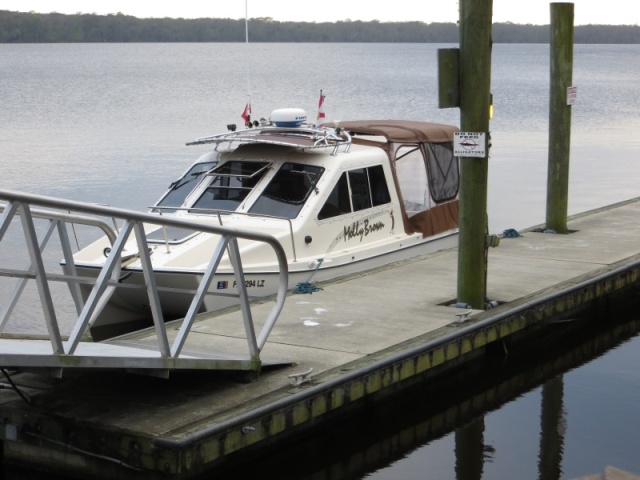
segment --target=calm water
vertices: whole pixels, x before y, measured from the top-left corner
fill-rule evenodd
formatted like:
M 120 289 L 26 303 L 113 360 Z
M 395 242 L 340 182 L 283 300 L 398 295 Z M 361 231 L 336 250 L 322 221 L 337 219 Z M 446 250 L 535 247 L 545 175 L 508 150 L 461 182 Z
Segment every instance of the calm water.
M 226 130 L 227 123 L 241 123 L 240 115 L 250 93 L 254 117 L 267 116 L 275 107 L 302 107 L 313 118 L 320 89 L 326 93 L 325 111 L 328 119 L 389 118 L 423 119 L 458 124 L 458 109 L 438 110 L 436 50 L 449 45 L 407 44 L 143 44 L 71 45 L 0 45 L 0 187 L 138 209 L 147 208 L 206 147 L 185 147 L 185 141 Z M 578 86 L 578 102 L 573 108 L 570 195 L 570 214 L 640 196 L 640 138 L 640 87 L 639 46 L 579 45 L 575 49 L 574 85 Z M 490 158 L 489 219 L 491 232 L 536 225 L 544 222 L 547 154 L 549 47 L 545 45 L 494 45 L 492 87 L 495 107 Z M 639 342 L 636 336 L 608 354 L 563 376 L 563 454 L 560 479 L 601 471 L 608 463 L 640 473 L 638 415 L 640 403 Z M 484 416 L 484 465 L 480 479 L 538 478 L 542 387 L 535 387 Z M 380 455 L 381 461 L 355 478 L 379 479 L 456 478 L 456 433 L 443 433 L 439 438 L 416 442 L 399 457 Z M 10 243 L 0 255 L 12 257 Z M 24 326 L 10 323 L 9 330 L 21 331 Z M 337 461 L 328 456 L 327 465 Z

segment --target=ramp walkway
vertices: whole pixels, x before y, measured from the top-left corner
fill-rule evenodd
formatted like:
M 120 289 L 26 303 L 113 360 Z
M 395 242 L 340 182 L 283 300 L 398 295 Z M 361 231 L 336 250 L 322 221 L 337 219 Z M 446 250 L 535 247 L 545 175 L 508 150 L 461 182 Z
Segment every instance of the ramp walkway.
M 282 246 L 272 236 L 163 215 L 151 214 L 0 189 L 0 218 L 0 244 L 10 230 L 21 230 L 25 245 L 17 250 L 24 268 L 7 268 L 0 264 L 0 277 L 17 279 L 6 305 L 0 305 L 0 334 L 4 330 L 29 281 L 35 282 L 48 335 L 45 339 L 41 331 L 20 335 L 5 335 L 0 340 L 0 365 L 4 368 L 50 370 L 51 375 L 60 376 L 66 371 L 81 369 L 132 369 L 164 376 L 171 370 L 190 369 L 259 371 L 263 363 L 260 353 L 282 309 L 286 295 L 288 282 L 287 260 Z M 197 289 L 189 292 L 193 299 L 184 319 L 172 324 L 171 335 L 167 331 L 152 270 L 145 228 L 148 224 L 194 230 L 219 235 L 220 240 L 207 266 Z M 153 341 L 144 344 L 88 341 L 88 329 L 119 284 L 124 245 L 131 237 L 136 239 L 153 319 Z M 245 345 L 234 352 L 217 353 L 208 349 L 185 349 L 185 344 L 221 259 L 224 254 L 229 255 L 234 269 L 236 289 L 241 315 L 240 324 L 244 332 Z M 257 332 L 245 283 L 242 262 L 238 249 L 238 238 L 270 244 L 279 262 L 279 289 L 266 313 L 258 322 L 261 327 Z M 75 234 L 78 226 L 98 230 L 110 240 L 111 248 L 103 268 L 95 279 L 79 276 L 75 268 L 70 230 Z M 68 338 L 63 338 L 51 288 L 54 282 L 64 282 L 77 316 Z M 57 250 L 69 273 L 61 275 L 59 262 L 51 266 L 42 253 L 48 245 Z M 92 285 L 91 293 L 84 302 L 79 286 L 83 283 Z M 3 250 L 16 253 L 15 247 Z M 49 242 L 56 232 L 56 241 Z

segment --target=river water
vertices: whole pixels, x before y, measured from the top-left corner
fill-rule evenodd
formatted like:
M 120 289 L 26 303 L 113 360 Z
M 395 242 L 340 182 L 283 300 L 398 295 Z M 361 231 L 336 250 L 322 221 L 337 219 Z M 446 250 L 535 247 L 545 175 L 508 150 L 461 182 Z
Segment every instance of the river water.
M 459 124 L 458 109 L 437 109 L 437 49 L 453 45 L 409 44 L 30 44 L 0 46 L 0 187 L 143 210 L 207 147 L 185 147 L 187 140 L 224 131 L 228 123 L 240 123 L 246 100 L 251 99 L 254 118 L 265 116 L 278 107 L 302 107 L 314 118 L 320 89 L 326 94 L 325 109 L 328 120 L 405 118 Z M 573 80 L 578 92 L 572 111 L 572 129 L 569 214 L 577 213 L 639 196 L 640 118 L 640 45 L 576 45 Z M 375 417 L 382 426 L 374 430 L 355 421 L 351 444 L 360 442 L 360 429 L 380 438 L 380 447 L 365 447 L 374 460 L 348 478 L 394 479 L 543 478 L 538 456 L 541 452 L 541 414 L 545 388 L 534 384 L 467 426 L 472 433 L 482 431 L 481 469 L 470 453 L 471 474 L 466 472 L 460 451 L 465 429 L 443 430 L 437 439 L 416 432 L 425 420 L 419 416 L 404 420 Z M 541 224 L 545 218 L 549 76 L 549 45 L 497 45 L 493 50 L 492 81 L 495 115 L 491 125 L 488 212 L 491 233 Z M 640 405 L 639 340 L 633 331 L 620 345 L 551 382 L 550 390 L 562 391 L 562 455 L 553 478 L 571 478 L 603 470 L 610 463 L 640 474 L 638 411 Z M 387 450 L 410 437 L 416 441 L 393 456 Z M 326 466 L 339 462 L 327 449 L 317 452 Z M 8 331 L 22 331 L 26 326 L 13 322 Z M 383 425 L 400 424 L 405 435 Z M 280 477 L 298 478 L 283 467 Z M 0 255 L 11 256 L 10 245 Z M 407 411 L 418 407 L 408 401 Z

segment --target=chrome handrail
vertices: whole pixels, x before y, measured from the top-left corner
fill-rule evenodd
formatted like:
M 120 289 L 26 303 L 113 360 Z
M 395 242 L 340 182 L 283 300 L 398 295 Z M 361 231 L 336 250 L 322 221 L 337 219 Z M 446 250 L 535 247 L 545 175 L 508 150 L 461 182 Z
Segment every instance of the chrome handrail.
M 265 214 L 250 212 L 226 210 L 189 207 L 174 207 L 154 206 L 149 209 L 152 210 L 158 210 L 161 215 L 163 210 L 182 211 L 204 215 L 214 215 L 217 217 L 219 226 L 224 226 L 223 219 L 223 215 L 234 216 L 244 216 L 254 218 L 263 218 L 282 221 L 288 224 L 289 235 L 292 251 L 292 261 L 297 263 L 297 256 L 294 236 L 293 223 L 291 219 L 286 217 Z M 168 248 L 168 241 L 165 243 Z
M 0 243 L 14 218 L 20 218 L 31 263 L 25 270 L 0 270 L 0 276 L 19 278 L 21 283 L 33 278 L 36 282 L 54 355 L 73 355 L 85 332 L 105 305 L 118 284 L 122 252 L 131 235 L 135 236 L 140 254 L 140 262 L 151 307 L 160 356 L 167 358 L 179 357 L 205 295 L 223 255 L 227 252 L 233 268 L 251 362 L 260 363 L 259 355 L 284 305 L 288 283 L 288 270 L 285 252 L 278 240 L 266 234 L 164 215 L 153 214 L 9 190 L 0 189 L 0 199 L 8 203 L 0 206 Z M 212 256 L 186 315 L 182 322 L 177 336 L 170 346 L 154 278 L 144 224 L 191 229 L 221 236 L 220 240 Z M 255 332 L 238 244 L 238 238 L 266 243 L 272 247 L 277 257 L 279 272 L 279 285 L 273 305 L 258 335 Z M 76 274 L 72 250 L 66 228 L 66 224 L 79 224 L 99 227 L 108 238 L 112 247 L 84 305 L 78 293 L 78 285 L 87 281 Z M 49 286 L 49 281 L 64 281 L 68 284 L 78 312 L 78 317 L 66 342 L 62 341 Z M 42 252 L 53 230 L 57 227 L 68 275 L 47 272 L 42 257 Z M 38 240 L 34 218 L 50 220 L 50 226 L 42 243 Z M 123 222 L 118 232 L 98 217 L 108 217 Z M 7 310 L 10 316 L 14 304 Z M 12 297 L 10 304 L 18 300 Z
M 233 144 L 262 144 L 292 147 L 304 150 L 313 149 L 332 148 L 331 156 L 336 156 L 340 146 L 344 146 L 345 152 L 349 151 L 352 141 L 351 135 L 345 129 L 308 125 L 304 124 L 297 127 L 281 127 L 270 124 L 252 127 L 199 138 L 186 143 L 187 146 L 210 144 L 216 144 L 216 148 L 222 144 L 227 144 L 231 150 Z

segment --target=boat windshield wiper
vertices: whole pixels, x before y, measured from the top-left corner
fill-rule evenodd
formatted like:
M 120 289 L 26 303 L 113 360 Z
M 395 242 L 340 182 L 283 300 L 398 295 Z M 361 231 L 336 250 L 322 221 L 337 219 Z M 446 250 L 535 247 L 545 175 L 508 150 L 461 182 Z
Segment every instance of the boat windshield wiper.
M 307 179 L 310 185 L 310 189 L 313 189 L 316 194 L 320 192 L 316 186 L 316 182 L 318 181 L 319 177 L 317 173 L 315 172 L 311 172 L 307 170 L 297 171 L 292 169 L 291 173 L 298 174 L 304 174 Z
M 190 173 L 193 178 L 187 178 L 187 176 L 181 178 L 171 183 L 168 187 L 169 190 L 175 190 L 182 187 L 186 184 L 192 182 L 196 178 L 201 175 L 209 172 L 211 170 L 201 170 L 203 171 L 198 171 Z

